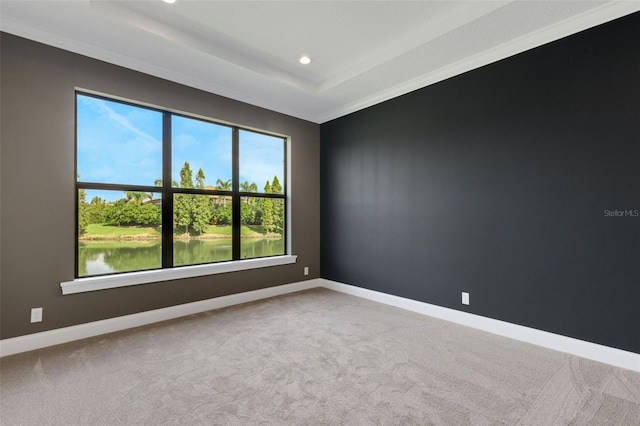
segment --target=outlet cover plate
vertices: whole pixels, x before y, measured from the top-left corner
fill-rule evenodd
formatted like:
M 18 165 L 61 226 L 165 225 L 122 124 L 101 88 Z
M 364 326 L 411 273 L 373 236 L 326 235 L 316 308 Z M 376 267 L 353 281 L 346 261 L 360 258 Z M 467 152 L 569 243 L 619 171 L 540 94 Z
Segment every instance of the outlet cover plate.
M 43 310 L 42 306 L 38 308 L 32 308 L 31 311 L 31 323 L 42 322 Z
M 464 305 L 468 305 L 470 304 L 469 297 L 469 293 L 467 292 L 462 292 L 462 304 Z

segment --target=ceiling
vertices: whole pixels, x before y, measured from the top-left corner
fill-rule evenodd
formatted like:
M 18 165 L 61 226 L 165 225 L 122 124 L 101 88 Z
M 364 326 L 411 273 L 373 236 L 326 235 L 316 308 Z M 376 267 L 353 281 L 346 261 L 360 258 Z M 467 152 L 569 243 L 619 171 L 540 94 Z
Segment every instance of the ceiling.
M 172 5 L 159 0 L 133 1 L 78 0 L 74 1 L 12 1 L 0 0 L 0 27 L 3 31 L 245 102 L 318 123 L 324 122 L 608 21 L 640 10 L 639 1 L 537 1 L 533 0 L 493 1 L 201 1 L 178 0 Z M 312 62 L 303 66 L 298 60 L 302 54 L 310 55 Z

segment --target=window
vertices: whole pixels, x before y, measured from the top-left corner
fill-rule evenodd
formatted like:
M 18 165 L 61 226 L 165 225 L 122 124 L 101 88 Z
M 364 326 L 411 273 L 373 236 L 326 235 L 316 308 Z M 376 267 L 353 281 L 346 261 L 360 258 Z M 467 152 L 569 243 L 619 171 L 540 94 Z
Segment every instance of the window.
M 76 97 L 76 155 L 77 235 L 76 278 L 278 256 L 286 255 L 286 138 L 161 110 L 77 92 Z

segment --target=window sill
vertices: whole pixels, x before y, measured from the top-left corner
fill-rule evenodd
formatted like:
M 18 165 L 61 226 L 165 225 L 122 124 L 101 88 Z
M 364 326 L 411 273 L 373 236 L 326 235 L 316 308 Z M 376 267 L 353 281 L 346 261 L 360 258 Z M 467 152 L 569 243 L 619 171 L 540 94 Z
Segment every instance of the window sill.
M 296 263 L 297 255 L 285 255 L 272 257 L 234 261 L 211 264 L 187 266 L 168 269 L 135 272 L 112 275 L 81 278 L 65 282 L 61 282 L 62 294 L 65 295 L 128 286 L 164 281 L 247 270 Z

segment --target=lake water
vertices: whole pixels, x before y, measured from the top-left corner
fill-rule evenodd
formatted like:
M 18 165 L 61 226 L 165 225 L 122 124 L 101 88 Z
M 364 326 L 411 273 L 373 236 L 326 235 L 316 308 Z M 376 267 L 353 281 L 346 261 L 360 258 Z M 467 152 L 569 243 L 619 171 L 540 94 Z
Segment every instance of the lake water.
M 81 242 L 78 249 L 79 263 L 79 277 L 122 272 L 156 269 L 161 267 L 161 242 L 155 240 L 148 242 L 123 242 L 119 241 L 97 242 Z M 174 265 L 179 266 L 226 261 L 231 260 L 232 255 L 231 240 L 191 240 L 174 242 Z M 241 239 L 241 255 L 242 259 L 249 258 L 264 257 L 284 254 L 284 239 Z

